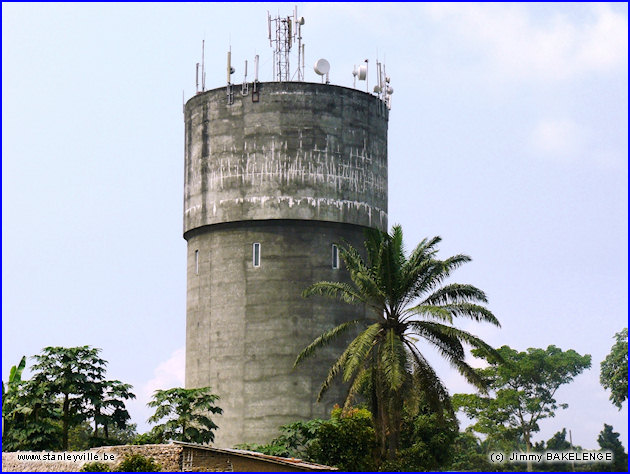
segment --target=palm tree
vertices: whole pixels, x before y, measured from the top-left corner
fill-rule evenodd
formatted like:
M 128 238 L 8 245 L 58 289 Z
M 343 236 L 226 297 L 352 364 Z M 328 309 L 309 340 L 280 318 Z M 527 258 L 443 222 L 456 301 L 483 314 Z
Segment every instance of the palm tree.
M 319 349 L 354 327 L 359 327 L 359 332 L 332 366 L 321 387 L 319 401 L 339 373 L 349 386 L 345 405 L 349 406 L 357 392 L 365 395 L 370 406 L 379 442 L 381 456 L 394 457 L 398 446 L 403 400 L 411 393 L 420 393 L 437 413 L 453 412 L 448 391 L 419 349 L 416 343 L 422 340 L 432 346 L 473 385 L 484 391 L 485 383 L 466 362 L 463 344 L 496 353 L 490 346 L 475 336 L 452 325 L 454 317 L 465 317 L 501 326 L 491 311 L 478 303 L 488 303 L 483 291 L 471 285 L 444 282 L 454 269 L 471 260 L 467 255 L 456 255 L 441 261 L 437 257 L 439 238 L 425 239 L 406 258 L 401 226 L 394 226 L 390 234 L 374 230 L 366 231 L 365 248 L 368 260 L 363 259 L 358 250 L 347 244 L 340 247 L 340 255 L 349 271 L 352 283 L 322 281 L 312 285 L 303 292 L 303 296 L 320 295 L 339 299 L 347 303 L 363 305 L 368 309 L 368 318 L 346 322 L 326 332 L 317 338 L 298 355 L 295 366 Z

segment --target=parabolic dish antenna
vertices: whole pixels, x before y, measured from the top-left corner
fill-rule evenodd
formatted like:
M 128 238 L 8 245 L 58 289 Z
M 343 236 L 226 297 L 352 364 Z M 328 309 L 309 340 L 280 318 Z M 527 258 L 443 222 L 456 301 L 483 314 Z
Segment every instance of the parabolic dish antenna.
M 317 74 L 321 76 L 325 75 L 329 72 L 330 68 L 330 64 L 327 60 L 322 58 L 322 59 L 317 60 L 317 61 L 314 66 L 314 70 Z

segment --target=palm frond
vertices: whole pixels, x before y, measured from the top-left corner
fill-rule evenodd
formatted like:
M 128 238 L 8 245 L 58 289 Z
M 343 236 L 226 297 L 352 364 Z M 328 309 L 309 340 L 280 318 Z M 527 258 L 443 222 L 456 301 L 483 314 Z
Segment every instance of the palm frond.
M 451 314 L 456 317 L 466 317 L 474 320 L 478 322 L 487 322 L 501 328 L 501 326 L 497 318 L 493 314 L 492 312 L 483 306 L 471 303 L 456 303 L 443 306 L 451 312 Z
M 430 365 L 414 345 L 407 341 L 404 341 L 412 357 L 412 376 L 414 387 L 422 393 L 430 407 L 441 417 L 444 409 L 452 416 L 454 416 L 454 412 L 448 391 L 433 369 Z
M 346 349 L 337 360 L 331 367 L 328 373 L 326 378 L 322 384 L 319 391 L 317 399 L 318 403 L 320 401 L 325 393 L 329 388 L 332 382 L 337 375 L 344 366 L 351 352 L 351 348 L 349 345 Z
M 446 259 L 442 261 L 442 266 L 443 264 L 445 274 L 448 276 L 451 272 L 465 263 L 472 261 L 472 259 L 470 256 L 462 254 L 457 254 Z
M 350 277 L 359 293 L 364 297 L 366 301 L 372 301 L 373 303 L 380 302 L 380 305 L 386 299 L 378 277 L 371 268 L 363 260 L 357 249 L 349 245 L 340 249 L 340 256 L 344 262 L 347 270 L 349 271 Z
M 310 286 L 303 291 L 301 296 L 306 297 L 314 295 L 326 296 L 339 299 L 350 304 L 359 304 L 365 302 L 365 297 L 359 293 L 350 285 L 346 283 L 340 282 L 320 281 Z
M 326 345 L 347 331 L 352 327 L 361 323 L 361 320 L 356 319 L 341 324 L 318 337 L 310 344 L 298 355 L 294 364 L 294 368 L 305 359 L 313 354 L 318 349 Z
M 393 392 L 398 392 L 402 386 L 407 374 L 406 366 L 407 364 L 407 355 L 401 340 L 396 334 L 393 328 L 389 328 L 385 335 L 384 342 L 380 347 L 380 352 L 383 374 L 389 390 Z
M 458 339 L 475 348 L 480 349 L 496 358 L 499 361 L 503 361 L 503 359 L 499 352 L 478 337 L 468 332 L 458 328 L 441 324 L 436 322 L 422 321 L 410 321 L 407 325 L 415 331 L 422 330 L 430 328 L 434 331 L 438 331 L 444 334 Z
M 344 403 L 344 410 L 350 407 L 355 396 L 361 389 L 365 383 L 364 379 L 368 369 L 364 365 L 357 373 L 351 383 Z
M 407 324 L 417 334 L 432 342 L 440 337 L 448 339 L 452 338 L 484 351 L 502 360 L 500 354 L 493 348 L 479 338 L 463 330 L 434 322 L 424 321 L 412 321 Z M 460 352 L 449 354 L 447 348 L 442 354 L 469 382 L 483 392 L 487 390 L 485 382 L 474 369 L 467 364 Z
M 450 323 L 454 322 L 450 311 L 442 306 L 438 306 L 422 304 L 405 310 L 404 315 L 401 319 L 401 321 L 405 321 L 414 315 L 429 317 L 434 319 Z
M 470 302 L 473 301 L 479 301 L 484 303 L 488 302 L 486 295 L 483 291 L 469 284 L 460 284 L 455 283 L 446 285 L 438 289 L 422 301 L 422 304 L 437 305 L 444 304 Z
M 443 357 L 450 359 L 464 360 L 466 354 L 460 340 L 455 336 L 443 330 L 442 327 L 450 327 L 443 325 L 436 325 L 432 322 L 422 321 L 409 322 L 408 328 L 411 328 L 413 334 L 420 336 L 437 348 Z
M 350 352 L 349 356 L 344 368 L 343 378 L 344 382 L 348 382 L 353 376 L 356 370 L 362 365 L 374 346 L 378 343 L 378 336 L 382 329 L 381 323 L 374 323 L 368 327 L 351 342 L 348 348 Z

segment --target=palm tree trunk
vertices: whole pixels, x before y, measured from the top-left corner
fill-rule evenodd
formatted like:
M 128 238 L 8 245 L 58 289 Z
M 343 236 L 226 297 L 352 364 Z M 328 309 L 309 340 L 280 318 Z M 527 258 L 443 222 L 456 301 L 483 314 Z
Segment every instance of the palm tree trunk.
M 402 406 L 402 401 L 399 396 L 393 395 L 389 403 L 388 424 L 388 459 L 391 460 L 395 459 L 399 445 L 400 438 L 401 418 L 400 410 Z
M 386 452 L 386 445 L 385 426 L 383 422 L 383 416 L 382 409 L 377 392 L 377 387 L 378 383 L 375 369 L 372 369 L 371 374 L 372 383 L 371 398 L 372 418 L 375 430 L 377 444 L 377 448 L 375 452 L 375 465 L 379 466 L 385 458 Z

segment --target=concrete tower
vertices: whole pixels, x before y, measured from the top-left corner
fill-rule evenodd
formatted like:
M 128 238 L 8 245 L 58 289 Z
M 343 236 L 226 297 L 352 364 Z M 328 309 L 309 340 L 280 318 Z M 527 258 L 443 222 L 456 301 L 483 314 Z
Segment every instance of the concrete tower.
M 277 426 L 294 421 L 327 416 L 334 404 L 343 400 L 346 391 L 336 384 L 322 403 L 315 403 L 319 387 L 342 345 L 331 346 L 296 370 L 291 369 L 297 354 L 325 329 L 365 314 L 363 309 L 321 297 L 302 298 L 301 292 L 315 281 L 349 281 L 349 277 L 339 260 L 335 244 L 345 241 L 361 248 L 364 228 L 387 230 L 387 140 L 388 106 L 378 97 L 358 90 L 325 84 L 298 82 L 270 82 L 251 84 L 247 95 L 242 95 L 240 85 L 230 98 L 225 87 L 198 93 L 185 104 L 185 167 L 184 234 L 188 246 L 187 267 L 186 387 L 210 386 L 219 395 L 224 414 L 214 419 L 219 424 L 215 444 L 226 447 L 245 442 L 264 442 L 278 435 Z

